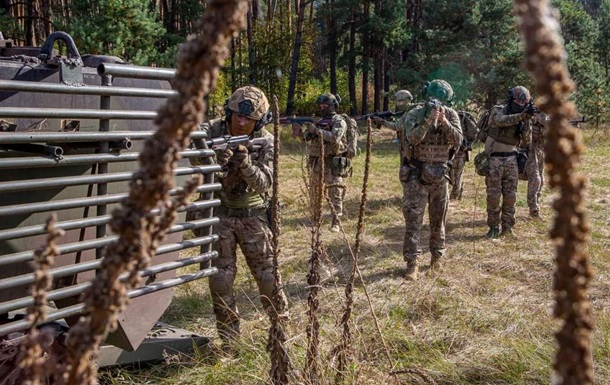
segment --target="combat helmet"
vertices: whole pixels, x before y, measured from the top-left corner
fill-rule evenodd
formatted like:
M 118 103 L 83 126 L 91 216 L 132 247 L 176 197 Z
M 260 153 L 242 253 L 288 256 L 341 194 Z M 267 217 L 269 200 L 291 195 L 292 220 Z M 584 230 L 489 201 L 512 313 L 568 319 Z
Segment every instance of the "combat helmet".
M 444 103 L 450 103 L 454 95 L 453 89 L 449 83 L 443 80 L 438 79 L 430 82 L 426 82 L 422 91 L 422 95 L 424 99 L 432 98 L 437 99 Z
M 256 131 L 266 124 L 270 122 L 271 115 L 269 109 L 270 106 L 267 98 L 263 92 L 258 88 L 253 86 L 246 86 L 237 89 L 226 102 L 225 107 L 225 113 L 228 121 L 229 121 L 232 111 L 257 121 L 257 125 L 255 127 Z
M 527 102 L 531 100 L 531 95 L 528 89 L 522 86 L 515 86 L 510 90 L 508 95 L 509 101 L 518 100 L 523 102 Z
M 395 94 L 394 97 L 396 101 L 401 101 L 406 100 L 411 101 L 413 98 L 412 94 L 407 90 L 401 89 L 402 90 L 398 90 Z
M 327 104 L 334 107 L 334 108 L 338 108 L 340 103 L 341 99 L 338 95 L 334 95 L 331 93 L 324 93 L 319 96 L 316 101 L 316 104 Z

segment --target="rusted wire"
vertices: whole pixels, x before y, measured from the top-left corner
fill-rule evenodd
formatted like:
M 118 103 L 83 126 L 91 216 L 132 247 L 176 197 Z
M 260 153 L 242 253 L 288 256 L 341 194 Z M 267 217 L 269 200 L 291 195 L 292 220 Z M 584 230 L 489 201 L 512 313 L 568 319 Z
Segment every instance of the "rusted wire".
M 558 349 L 554 365 L 557 385 L 593 385 L 593 368 L 590 340 L 593 327 L 592 311 L 587 292 L 592 273 L 584 250 L 590 230 L 584 206 L 585 178 L 577 173 L 583 150 L 582 138 L 579 131 L 569 125 L 567 121 L 575 116 L 575 105 L 567 99 L 575 87 L 566 67 L 566 54 L 559 33 L 559 25 L 550 8 L 548 0 L 515 0 L 516 12 L 520 19 L 521 32 L 524 37 L 527 56 L 526 64 L 536 80 L 539 107 L 550 115 L 549 129 L 545 147 L 545 162 L 548 167 L 550 187 L 561 191 L 553 206 L 557 214 L 549 236 L 555 241 L 557 270 L 554 275 L 554 287 L 556 302 L 554 315 L 563 320 L 563 325 L 557 333 Z
M 215 87 L 219 72 L 228 54 L 228 43 L 231 37 L 244 27 L 245 14 L 247 2 L 240 0 L 211 0 L 199 22 L 200 34 L 182 47 L 173 87 L 179 92 L 159 109 L 155 122 L 159 129 L 146 143 L 140 156 L 141 170 L 134 174 L 130 186 L 129 196 L 114 213 L 110 224 L 113 231 L 119 235 L 119 239 L 107 248 L 101 269 L 85 294 L 85 314 L 71 330 L 68 339 L 69 385 L 84 385 L 96 383 L 97 374 L 95 364 L 99 347 L 109 331 L 117 327 L 117 317 L 127 304 L 127 288 L 138 285 L 140 275 L 134 270 L 148 265 L 158 245 L 175 216 L 175 204 L 170 200 L 168 192 L 174 185 L 172 171 L 179 158 L 178 153 L 186 147 L 190 134 L 202 120 L 205 105 L 204 98 Z M 148 214 L 152 209 L 160 207 L 165 213 L 160 220 Z M 126 271 L 130 272 L 130 278 L 125 285 L 119 281 L 119 276 Z
M 23 370 L 26 379 L 24 384 L 31 385 L 37 385 L 46 383 L 46 378 L 51 374 L 48 360 L 44 354 L 48 353 L 54 337 L 46 332 L 38 330 L 38 326 L 46 320 L 47 292 L 52 286 L 52 276 L 49 271 L 59 253 L 59 249 L 56 242 L 58 238 L 64 235 L 64 230 L 55 227 L 57 220 L 56 214 L 54 212 L 47 220 L 45 230 L 47 234 L 46 243 L 34 251 L 38 267 L 35 273 L 35 282 L 32 288 L 33 305 L 28 308 L 28 320 L 31 326 L 21 345 L 21 356 L 19 360 L 19 365 Z
M 288 384 L 288 375 L 291 367 L 290 360 L 285 347 L 286 340 L 285 329 L 283 323 L 283 319 L 278 315 L 284 315 L 286 311 L 284 302 L 282 296 L 282 284 L 279 269 L 279 260 L 280 250 L 279 246 L 280 222 L 279 181 L 279 165 L 280 145 L 279 134 L 280 130 L 279 121 L 279 109 L 277 96 L 273 95 L 273 108 L 272 112 L 274 120 L 274 148 L 272 194 L 271 204 L 273 221 L 272 222 L 273 269 L 274 281 L 274 288 L 272 296 L 272 301 L 275 311 L 270 314 L 271 325 L 269 330 L 268 349 L 270 352 L 270 358 L 271 364 L 270 373 L 271 383 L 275 385 L 283 385 Z
M 305 374 L 310 384 L 314 385 L 319 383 L 320 379 L 319 367 L 318 363 L 319 357 L 319 322 L 317 313 L 319 306 L 318 293 L 320 286 L 320 279 L 319 272 L 323 250 L 321 236 L 322 214 L 322 207 L 325 177 L 325 172 L 324 145 L 320 145 L 319 170 L 319 175 L 312 176 L 319 178 L 317 186 L 310 186 L 314 191 L 311 204 L 312 208 L 312 229 L 311 254 L 309 264 L 309 272 L 307 278 L 308 285 L 310 291 L 308 297 L 308 312 L 309 322 L 306 330 L 308 339 L 306 358 L 306 367 Z M 323 136 L 320 132 L 318 140 L 323 144 Z

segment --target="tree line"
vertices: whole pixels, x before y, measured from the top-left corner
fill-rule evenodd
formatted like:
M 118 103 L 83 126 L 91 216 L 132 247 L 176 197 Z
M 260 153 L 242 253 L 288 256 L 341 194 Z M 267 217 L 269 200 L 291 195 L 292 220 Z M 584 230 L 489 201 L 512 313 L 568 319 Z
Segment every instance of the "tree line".
M 389 109 L 392 92 L 405 87 L 417 97 L 424 81 L 439 78 L 450 81 L 456 93 L 455 106 L 479 112 L 504 98 L 508 89 L 517 84 L 533 89 L 533 79 L 523 67 L 524 52 L 510 0 L 248 0 L 247 28 L 231 40 L 230 57 L 219 81 L 219 87 L 210 99 L 211 105 L 221 105 L 234 89 L 244 84 L 255 84 L 268 93 L 277 95 L 286 113 L 309 114 L 315 110 L 315 99 L 321 93 L 330 91 L 343 97 L 342 108 L 353 115 Z M 119 56 L 133 64 L 174 67 L 179 46 L 195 32 L 195 22 L 206 9 L 205 0 L 29 0 L 0 0 L 0 31 L 18 45 L 39 46 L 52 31 L 63 30 L 73 37 L 80 52 Z M 606 90 L 610 80 L 610 0 L 553 0 L 567 52 L 568 67 L 578 87 L 573 96 L 581 114 L 600 124 L 605 122 L 610 98 Z

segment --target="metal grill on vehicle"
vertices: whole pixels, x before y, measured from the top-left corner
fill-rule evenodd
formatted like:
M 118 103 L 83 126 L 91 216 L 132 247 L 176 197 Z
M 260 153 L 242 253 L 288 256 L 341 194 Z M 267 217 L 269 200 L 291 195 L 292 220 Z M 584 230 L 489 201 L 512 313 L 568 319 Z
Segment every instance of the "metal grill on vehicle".
M 139 166 L 137 160 L 144 140 L 153 135 L 155 111 L 166 98 L 174 94 L 169 84 L 175 73 L 170 69 L 130 66 L 103 62 L 95 69 L 66 65 L 57 66 L 0 60 L 5 67 L 0 85 L 0 337 L 25 330 L 29 325 L 21 315 L 33 302 L 29 289 L 34 280 L 34 250 L 44 242 L 44 224 L 51 212 L 57 212 L 58 226 L 67 232 L 59 241 L 60 254 L 52 271 L 53 287 L 47 294 L 55 308 L 49 310 L 48 321 L 64 320 L 71 325 L 83 308 L 80 297 L 101 264 L 105 247 L 117 238 L 106 231 L 111 211 L 128 194 L 128 181 Z M 179 209 L 179 218 L 158 250 L 152 266 L 141 271 L 145 284 L 130 291 L 131 305 L 120 318 L 119 330 L 109 337 L 109 342 L 124 349 L 135 350 L 169 305 L 173 290 L 164 290 L 216 273 L 209 263 L 216 255 L 210 246 L 217 238 L 212 229 L 219 219 L 214 217 L 212 208 L 220 204 L 212 195 L 222 187 L 212 179 L 219 167 L 210 160 L 214 153 L 205 144 L 203 133 L 195 132 L 191 137 L 196 146 L 181 153 L 182 160 L 174 171 L 178 187 L 190 175 L 203 174 L 204 183 L 196 189 L 204 198 Z M 83 72 L 83 84 L 69 82 L 71 70 Z M 185 213 L 196 210 L 204 211 L 196 220 L 187 221 Z M 204 165 L 192 166 L 188 160 L 195 157 L 202 159 Z M 197 237 L 185 232 L 198 228 Z M 170 192 L 174 196 L 181 187 Z

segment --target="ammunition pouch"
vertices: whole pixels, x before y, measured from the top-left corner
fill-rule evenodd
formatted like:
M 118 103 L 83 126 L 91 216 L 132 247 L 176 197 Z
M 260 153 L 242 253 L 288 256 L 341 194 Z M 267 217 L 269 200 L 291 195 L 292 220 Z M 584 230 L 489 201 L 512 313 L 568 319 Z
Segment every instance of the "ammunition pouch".
M 352 177 L 352 164 L 351 159 L 346 157 L 340 156 L 334 156 L 331 161 L 332 162 L 331 169 L 333 176 L 344 177 Z
M 449 168 L 448 163 L 422 163 L 421 170 L 421 174 L 420 179 L 421 183 L 425 185 L 440 184 L 445 180 L 449 180 L 448 174 Z
M 489 172 L 489 155 L 484 151 L 476 155 L 474 159 L 474 164 L 476 173 L 480 176 L 488 176 Z

